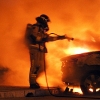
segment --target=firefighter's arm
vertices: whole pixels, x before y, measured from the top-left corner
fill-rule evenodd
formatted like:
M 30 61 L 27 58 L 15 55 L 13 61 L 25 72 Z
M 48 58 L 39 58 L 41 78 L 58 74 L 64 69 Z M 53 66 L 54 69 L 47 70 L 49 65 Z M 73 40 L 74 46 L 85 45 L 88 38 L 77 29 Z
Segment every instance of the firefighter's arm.
M 64 35 L 60 36 L 60 34 L 57 38 L 58 40 L 63 39 L 67 39 L 68 41 L 73 40 L 75 39 L 67 36 L 68 35 Z
M 65 33 L 64 37 L 65 35 L 65 39 L 68 39 L 68 41 L 73 40 L 75 39 L 71 37 L 68 37 Z
M 55 36 L 48 36 L 47 40 L 50 41 L 54 41 L 59 40 L 68 39 L 68 41 L 73 40 L 75 39 L 70 37 L 69 37 L 66 35 L 57 35 Z

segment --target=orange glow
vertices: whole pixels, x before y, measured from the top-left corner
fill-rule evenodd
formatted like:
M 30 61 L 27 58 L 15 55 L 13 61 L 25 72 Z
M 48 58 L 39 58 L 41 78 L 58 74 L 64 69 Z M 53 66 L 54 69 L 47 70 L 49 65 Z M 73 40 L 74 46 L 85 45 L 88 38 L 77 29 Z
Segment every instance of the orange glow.
M 88 90 L 91 92 L 93 92 L 93 89 L 91 88 Z
M 83 53 L 91 51 L 89 50 L 84 48 L 78 47 L 71 47 L 73 48 L 68 48 L 68 49 L 63 51 L 67 54 L 72 54 L 70 55 L 74 54 L 78 54 Z
M 100 91 L 100 88 L 96 88 L 96 92 Z M 91 92 L 93 92 L 93 89 L 91 88 L 88 90 Z
M 73 92 L 77 92 L 81 94 L 83 94 L 80 88 L 81 87 L 77 87 L 73 89 Z
M 47 44 L 48 52 L 46 55 L 46 65 L 47 77 L 49 86 L 51 86 L 65 88 L 66 86 L 61 80 L 61 74 L 62 76 L 61 69 L 61 63 L 60 59 L 64 57 L 69 55 L 92 51 L 95 50 L 100 50 L 100 4 L 100 0 L 60 0 L 52 2 L 52 0 L 45 0 L 45 2 L 42 2 L 42 0 L 9 0 L 9 2 L 4 0 L 0 0 L 0 65 L 9 69 L 1 75 L 0 84 L 1 85 L 24 86 L 29 86 L 29 79 L 30 61 L 28 49 L 26 47 L 24 41 L 25 29 L 27 24 L 29 23 L 34 24 L 35 22 L 35 18 L 41 14 L 45 13 L 46 14 L 50 17 L 51 21 L 51 23 L 49 23 L 50 29 L 48 33 L 52 33 L 53 32 L 59 35 L 67 34 L 69 36 L 75 38 L 75 40 L 68 42 L 70 41 L 65 40 L 61 40 L 53 42 L 51 42 Z M 41 86 L 47 86 L 45 79 L 45 74 L 41 73 L 37 80 Z M 77 90 L 76 88 L 75 91 Z

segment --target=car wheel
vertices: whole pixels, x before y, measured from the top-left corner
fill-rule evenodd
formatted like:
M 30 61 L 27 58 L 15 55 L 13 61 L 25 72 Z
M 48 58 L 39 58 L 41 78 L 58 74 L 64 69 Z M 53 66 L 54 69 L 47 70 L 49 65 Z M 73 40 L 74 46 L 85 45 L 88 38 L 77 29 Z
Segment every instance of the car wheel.
M 82 79 L 81 84 L 80 86 L 83 93 L 84 94 L 94 94 L 98 92 L 100 92 L 100 74 L 95 72 L 88 74 L 87 76 Z

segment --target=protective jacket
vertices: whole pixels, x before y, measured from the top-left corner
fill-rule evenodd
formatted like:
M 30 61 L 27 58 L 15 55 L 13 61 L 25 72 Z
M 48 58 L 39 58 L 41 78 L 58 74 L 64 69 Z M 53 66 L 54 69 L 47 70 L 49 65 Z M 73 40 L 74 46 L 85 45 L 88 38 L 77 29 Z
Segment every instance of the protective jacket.
M 30 86 L 33 86 L 33 84 L 37 84 L 36 80 L 40 73 L 42 73 L 44 70 L 45 62 L 44 64 L 45 58 L 45 53 L 47 53 L 47 49 L 45 45 L 45 42 L 54 41 L 60 39 L 65 39 L 65 36 L 59 36 L 53 37 L 49 35 L 45 32 L 45 29 L 41 26 L 43 25 L 41 25 L 37 23 L 38 24 L 35 24 L 31 25 L 33 24 L 28 24 L 26 30 L 26 38 L 25 36 L 27 43 L 26 41 L 27 45 L 28 49 L 29 47 L 30 58 L 31 64 L 29 78 Z
M 66 38 L 63 34 L 63 36 L 59 36 L 53 37 L 48 34 L 45 32 L 44 31 L 44 27 L 43 29 L 42 25 L 38 24 L 35 24 L 31 25 L 33 24 L 28 24 L 27 27 L 26 31 L 26 35 L 27 43 L 29 47 L 31 46 L 35 47 L 42 52 L 45 52 L 46 54 L 47 50 L 47 49 L 45 45 L 45 42 L 53 41 L 61 39 L 65 39 Z

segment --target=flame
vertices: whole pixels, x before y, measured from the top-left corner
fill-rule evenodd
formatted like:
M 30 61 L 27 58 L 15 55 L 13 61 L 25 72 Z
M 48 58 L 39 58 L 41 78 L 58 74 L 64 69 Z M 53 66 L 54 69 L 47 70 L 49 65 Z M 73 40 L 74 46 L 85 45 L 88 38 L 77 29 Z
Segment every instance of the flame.
M 77 92 L 81 94 L 83 94 L 83 93 L 80 88 L 81 87 L 77 87 L 73 89 L 73 92 Z
M 59 34 L 60 35 L 66 34 L 67 32 L 67 35 L 75 38 L 75 40 L 71 42 L 69 42 L 66 40 L 61 40 L 57 42 L 50 43 L 49 42 L 47 46 L 48 50 L 48 53 L 46 57 L 46 61 L 47 65 L 46 64 L 47 77 L 49 85 L 50 86 L 55 86 L 66 87 L 62 81 L 61 80 L 61 63 L 60 59 L 66 56 L 74 54 L 77 54 L 90 51 L 96 50 L 100 50 L 100 30 L 99 26 L 100 22 L 100 6 L 99 8 L 100 1 L 98 0 L 68 0 L 62 1 L 64 0 L 57 0 L 59 1 L 53 0 L 56 2 L 51 2 L 51 0 L 48 0 L 43 3 L 41 0 L 36 0 L 38 1 L 32 0 L 23 0 L 25 1 L 17 0 L 9 0 L 9 2 L 5 2 L 5 0 L 1 0 L 0 3 L 0 19 L 0 28 L 1 26 L 0 35 L 0 65 L 5 66 L 9 69 L 3 76 L 1 80 L 1 84 L 10 85 L 30 86 L 29 85 L 28 77 L 29 75 L 30 63 L 29 54 L 27 49 L 24 44 L 23 40 L 27 23 L 32 23 L 32 25 L 35 21 L 35 18 L 41 14 L 44 13 L 50 16 L 51 22 L 49 25 L 51 30 L 47 33 L 51 33 L 54 32 Z M 47 86 L 47 84 L 45 78 L 45 73 L 41 73 L 37 80 L 42 86 Z M 15 80 L 17 81 L 12 81 Z
M 89 91 L 92 92 L 93 92 L 93 88 L 89 88 Z M 96 88 L 96 92 L 100 91 L 100 88 Z
M 73 47 L 72 48 L 68 48 L 68 49 L 63 51 L 67 54 L 78 54 L 87 52 L 91 51 L 89 49 L 78 47 Z
M 45 74 L 43 73 L 39 76 L 37 80 L 41 86 L 47 87 L 46 86 L 48 85 L 50 87 L 60 87 L 63 91 L 66 87 L 66 83 L 65 85 L 61 80 L 62 75 L 61 72 L 62 74 L 61 70 L 62 62 L 61 64 L 60 58 L 59 58 L 55 56 L 52 57 L 52 55 L 48 54 L 47 58 L 48 60 L 48 64 L 49 66 L 47 70 L 46 69 L 47 73 L 45 77 Z M 79 47 L 70 47 L 72 48 L 67 48 L 67 51 L 66 49 L 62 50 L 63 51 L 65 52 L 65 56 L 67 53 L 67 55 L 76 54 L 87 52 L 91 51 L 88 49 L 83 48 Z M 74 87 L 73 92 L 77 92 L 81 94 L 82 94 L 82 92 L 80 88 L 81 87 Z M 52 63 L 52 59 L 53 61 L 55 63 Z M 46 79 L 47 76 L 47 81 Z M 52 66 L 54 67 L 51 67 Z
M 88 90 L 91 92 L 93 92 L 93 89 L 91 88 Z

